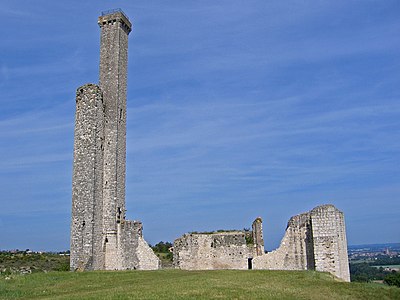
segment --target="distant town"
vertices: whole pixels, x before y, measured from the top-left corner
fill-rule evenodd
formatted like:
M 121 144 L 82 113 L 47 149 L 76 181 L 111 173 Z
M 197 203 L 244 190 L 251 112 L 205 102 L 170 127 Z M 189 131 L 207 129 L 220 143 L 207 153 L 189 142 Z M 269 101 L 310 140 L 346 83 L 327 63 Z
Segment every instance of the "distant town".
M 349 262 L 360 262 L 358 261 L 372 262 L 384 257 L 389 258 L 395 258 L 400 257 L 400 243 L 389 243 L 387 244 L 381 244 L 359 245 L 352 245 L 348 246 L 348 250 Z

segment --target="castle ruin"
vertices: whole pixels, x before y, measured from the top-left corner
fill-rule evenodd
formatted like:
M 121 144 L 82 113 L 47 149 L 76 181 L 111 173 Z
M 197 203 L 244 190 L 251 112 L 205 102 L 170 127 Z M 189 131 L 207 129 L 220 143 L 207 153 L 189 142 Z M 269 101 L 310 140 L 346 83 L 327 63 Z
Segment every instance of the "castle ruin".
M 159 269 L 160 261 L 142 237 L 142 223 L 138 221 L 127 221 L 125 217 L 126 129 L 126 100 L 127 78 L 128 36 L 131 31 L 132 26 L 127 16 L 119 9 L 102 13 L 98 20 L 101 31 L 100 56 L 100 84 L 87 84 L 78 88 L 76 94 L 76 105 L 74 151 L 72 201 L 71 242 L 71 270 L 105 270 L 142 269 Z
M 347 247 L 344 219 L 344 214 L 332 205 L 323 205 L 315 208 L 309 212 L 294 216 L 289 220 L 286 231 L 279 248 L 268 253 L 264 253 L 264 244 L 261 218 L 257 218 L 253 223 L 251 232 L 245 231 L 232 231 L 205 233 L 192 233 L 186 234 L 174 241 L 173 254 L 175 268 L 189 270 L 226 269 L 290 270 L 314 270 L 324 272 L 328 272 L 345 281 L 350 281 Z
M 100 60 L 100 84 L 85 84 L 76 90 L 76 105 L 74 149 L 70 262 L 71 270 L 124 270 L 128 269 L 151 270 L 160 268 L 160 261 L 143 238 L 141 221 L 130 221 L 125 219 L 126 127 L 126 98 L 127 76 L 128 39 L 132 26 L 127 16 L 120 9 L 102 13 L 98 20 L 101 31 Z M 308 270 L 329 272 L 345 281 L 350 281 L 344 215 L 332 205 L 322 205 L 290 219 L 279 248 L 266 254 L 264 248 L 262 218 L 255 218 L 251 230 L 233 231 L 222 231 L 203 233 L 189 233 L 175 240 L 173 250 L 173 263 L 175 268 L 189 270 L 225 269 Z

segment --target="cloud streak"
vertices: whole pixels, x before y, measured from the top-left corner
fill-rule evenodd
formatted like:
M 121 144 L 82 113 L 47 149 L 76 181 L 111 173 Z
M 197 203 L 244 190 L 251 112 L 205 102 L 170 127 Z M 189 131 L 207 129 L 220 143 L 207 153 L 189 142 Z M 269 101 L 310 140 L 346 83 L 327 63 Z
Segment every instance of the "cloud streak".
M 135 25 L 129 43 L 127 169 L 127 204 L 129 218 L 142 220 L 145 226 L 145 236 L 152 244 L 161 240 L 172 240 L 187 231 L 248 227 L 254 217 L 260 215 L 264 218 L 268 250 L 278 245 L 289 217 L 325 202 L 331 202 L 345 212 L 350 243 L 390 242 L 398 237 L 398 232 L 381 228 L 399 228 L 400 224 L 393 216 L 399 213 L 398 194 L 400 151 L 399 61 L 400 45 L 397 37 L 400 26 L 396 1 L 364 3 L 344 1 L 308 3 L 268 1 L 204 1 L 200 2 L 164 1 L 133 3 L 116 0 L 113 5 L 123 8 Z M 0 12 L 5 23 L 0 32 L 5 37 L 0 49 L 0 86 L 2 90 L 0 117 L 0 187 L 3 192 L 0 239 L 4 248 L 32 248 L 33 236 L 48 250 L 68 249 L 75 89 L 85 83 L 98 81 L 99 31 L 96 21 L 99 12 L 110 8 L 107 1 L 33 2 L 24 0 L 4 3 Z M 13 227 L 7 225 L 11 218 L 15 222 Z

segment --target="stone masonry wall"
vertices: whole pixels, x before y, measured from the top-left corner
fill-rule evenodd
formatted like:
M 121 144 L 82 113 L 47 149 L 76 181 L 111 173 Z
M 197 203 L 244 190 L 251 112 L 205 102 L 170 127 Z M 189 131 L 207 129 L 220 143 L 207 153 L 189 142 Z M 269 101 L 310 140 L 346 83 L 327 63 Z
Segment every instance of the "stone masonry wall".
M 286 270 L 305 270 L 313 267 L 313 259 L 312 252 L 308 251 L 312 243 L 310 227 L 310 217 L 309 213 L 305 213 L 293 217 L 289 220 L 286 231 L 279 248 L 262 256 L 255 257 L 253 260 L 253 269 Z
M 104 264 L 104 257 L 102 253 L 102 196 L 104 125 L 104 107 L 101 90 L 97 85 L 91 84 L 87 84 L 77 89 L 76 96 L 76 107 L 73 172 L 72 207 L 71 238 L 71 270 L 96 269 L 101 269 Z
M 119 226 L 121 227 L 120 234 L 120 247 L 121 253 L 120 257 L 122 258 L 121 267 L 120 269 L 127 269 L 150 270 L 155 270 L 160 268 L 160 261 L 151 248 L 144 239 L 142 233 L 143 227 L 141 222 L 137 221 L 123 221 Z
M 346 281 L 350 281 L 346 236 L 344 220 L 344 215 L 332 205 L 325 205 L 314 208 L 311 212 L 311 216 L 314 252 L 315 260 L 315 269 L 318 271 L 322 271 L 329 272 Z
M 161 262 L 159 258 L 158 258 L 150 247 L 141 235 L 139 235 L 138 238 L 138 246 L 136 250 L 136 254 L 138 258 L 138 265 L 137 269 L 142 270 L 155 270 L 161 268 Z
M 174 241 L 173 254 L 174 267 L 179 269 L 190 270 L 230 269 L 248 269 L 248 258 L 253 256 L 253 247 L 247 246 L 244 232 L 222 232 L 220 233 L 214 233 L 206 234 L 196 233 L 186 234 Z
M 259 269 L 292 270 L 315 270 L 330 273 L 345 281 L 350 281 L 345 228 L 343 213 L 338 210 L 332 205 L 323 205 L 315 208 L 309 212 L 292 217 L 289 221 L 286 231 L 279 248 L 262 256 L 255 257 L 253 260 L 253 269 Z
M 261 217 L 257 217 L 253 223 L 252 224 L 252 235 L 254 243 L 255 253 L 255 255 L 259 256 L 264 254 L 264 241 L 263 236 L 262 221 Z
M 288 222 L 285 234 L 278 249 L 264 254 L 262 223 L 261 217 L 253 221 L 251 233 L 254 245 L 246 245 L 246 232 L 231 232 L 196 234 L 186 234 L 174 241 L 173 260 L 175 268 L 191 270 L 214 269 L 248 269 L 246 268 L 277 270 L 315 270 L 330 273 L 345 281 L 350 281 L 345 228 L 344 215 L 332 205 L 321 205 L 308 212 L 294 216 Z

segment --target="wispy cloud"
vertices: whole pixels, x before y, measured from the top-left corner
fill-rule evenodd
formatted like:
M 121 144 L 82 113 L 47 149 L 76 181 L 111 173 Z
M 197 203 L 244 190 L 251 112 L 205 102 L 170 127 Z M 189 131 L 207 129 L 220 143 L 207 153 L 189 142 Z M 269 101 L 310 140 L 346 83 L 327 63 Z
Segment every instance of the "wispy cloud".
M 13 8 L 7 7 L 4 2 L 0 10 L 0 16 L 7 17 L 7 18 L 12 17 L 19 17 L 23 18 L 36 16 L 32 12 L 27 9 L 17 8 Z
M 130 16 L 134 26 L 129 43 L 127 171 L 127 204 L 129 217 L 144 221 L 146 237 L 153 243 L 160 239 L 172 239 L 186 231 L 246 226 L 256 214 L 265 217 L 268 249 L 280 242 L 288 217 L 324 202 L 332 202 L 345 212 L 350 242 L 375 242 L 363 233 L 365 225 L 370 234 L 389 240 L 397 234 L 380 228 L 399 228 L 392 214 L 398 212 L 399 150 L 399 50 L 398 33 L 400 26 L 396 1 L 363 3 L 344 1 L 327 2 L 269 1 L 168 1 L 129 2 L 116 0 L 113 5 L 120 7 Z M 51 250 L 54 236 L 60 236 L 57 248 L 68 247 L 75 89 L 84 83 L 98 81 L 99 30 L 96 21 L 99 12 L 110 8 L 107 1 L 41 1 L 6 2 L 0 9 L 3 23 L 14 25 L 1 27 L 0 33 L 4 38 L 0 48 L 0 86 L 2 91 L 0 117 L 0 187 L 3 192 L 1 241 L 10 247 L 17 242 L 9 237 L 18 236 L 22 245 L 29 236 L 42 236 L 52 241 L 46 243 Z M 30 234 L 25 233 L 27 219 L 35 223 Z M 382 219 L 367 219 L 376 212 Z M 7 227 L 11 215 L 16 226 Z M 46 228 L 45 223 L 55 224 L 52 230 Z

